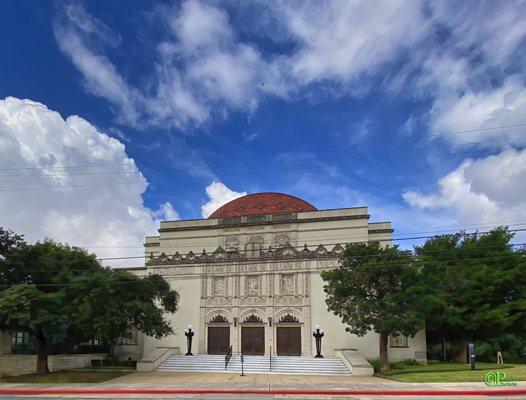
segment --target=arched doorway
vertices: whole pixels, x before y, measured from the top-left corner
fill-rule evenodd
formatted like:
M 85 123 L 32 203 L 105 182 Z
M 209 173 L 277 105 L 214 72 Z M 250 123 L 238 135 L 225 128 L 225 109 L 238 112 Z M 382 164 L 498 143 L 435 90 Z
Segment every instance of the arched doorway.
M 243 320 L 241 328 L 241 353 L 248 355 L 264 355 L 265 351 L 265 326 L 262 319 L 258 316 L 254 314 L 250 314 Z
M 279 356 L 301 356 L 301 326 L 298 318 L 291 314 L 284 314 L 278 321 L 276 328 L 276 333 L 277 347 L 276 351 Z
M 207 354 L 220 354 L 224 355 L 229 350 L 230 344 L 230 328 L 228 319 L 220 314 L 218 314 L 211 318 L 208 324 L 207 341 Z

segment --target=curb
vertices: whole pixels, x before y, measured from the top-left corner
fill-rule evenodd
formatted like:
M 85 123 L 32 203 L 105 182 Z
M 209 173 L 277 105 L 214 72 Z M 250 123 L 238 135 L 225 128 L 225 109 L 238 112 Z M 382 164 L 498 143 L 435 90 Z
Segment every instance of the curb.
M 259 389 L 184 389 L 179 389 L 0 389 L 0 396 L 13 395 L 192 395 L 210 394 L 235 395 L 296 395 L 319 396 L 346 396 L 359 395 L 382 396 L 511 396 L 526 395 L 526 389 L 506 389 L 502 390 L 498 389 L 474 390 L 369 390 L 363 389 L 351 390 L 317 390 L 295 389 L 273 389 L 269 390 Z

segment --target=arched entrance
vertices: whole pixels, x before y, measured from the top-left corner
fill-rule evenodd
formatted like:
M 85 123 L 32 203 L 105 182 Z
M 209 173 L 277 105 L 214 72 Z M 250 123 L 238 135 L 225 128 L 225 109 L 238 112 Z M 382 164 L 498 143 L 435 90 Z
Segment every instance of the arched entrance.
M 277 355 L 282 356 L 301 356 L 301 326 L 299 320 L 294 315 L 288 314 L 284 314 L 278 321 L 277 326 L 276 324 Z
M 230 344 L 230 328 L 228 319 L 220 314 L 218 314 L 211 318 L 208 324 L 207 341 L 207 354 L 220 354 L 224 355 L 229 350 Z
M 241 353 L 248 355 L 264 355 L 265 351 L 265 326 L 262 319 L 258 316 L 254 314 L 249 314 L 243 321 L 241 328 Z

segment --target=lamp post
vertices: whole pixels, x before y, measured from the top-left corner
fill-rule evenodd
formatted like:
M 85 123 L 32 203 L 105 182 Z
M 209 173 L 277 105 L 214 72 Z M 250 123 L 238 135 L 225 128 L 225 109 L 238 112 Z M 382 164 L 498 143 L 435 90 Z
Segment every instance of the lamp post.
M 317 353 L 315 357 L 316 358 L 324 358 L 321 354 L 321 340 L 324 335 L 324 333 L 323 329 L 320 329 L 320 325 L 316 325 L 313 334 L 314 339 L 315 337 L 316 345 L 316 349 Z
M 187 353 L 184 355 L 188 356 L 192 356 L 193 355 L 191 351 L 192 341 L 192 339 L 195 333 L 192 329 L 192 325 L 188 325 L 188 329 L 186 330 L 185 331 L 185 335 L 187 338 Z

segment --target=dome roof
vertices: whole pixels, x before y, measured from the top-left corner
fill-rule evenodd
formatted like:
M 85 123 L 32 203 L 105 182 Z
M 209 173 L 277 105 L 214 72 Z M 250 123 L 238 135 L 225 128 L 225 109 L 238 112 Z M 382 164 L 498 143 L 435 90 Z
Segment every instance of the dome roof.
M 227 203 L 222 206 L 209 216 L 209 218 L 220 218 L 261 215 L 278 214 L 296 213 L 300 212 L 317 211 L 317 209 L 309 203 L 297 197 L 280 193 L 257 193 L 244 196 L 233 200 Z

